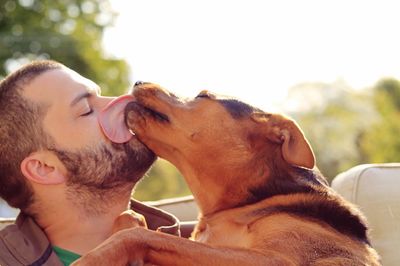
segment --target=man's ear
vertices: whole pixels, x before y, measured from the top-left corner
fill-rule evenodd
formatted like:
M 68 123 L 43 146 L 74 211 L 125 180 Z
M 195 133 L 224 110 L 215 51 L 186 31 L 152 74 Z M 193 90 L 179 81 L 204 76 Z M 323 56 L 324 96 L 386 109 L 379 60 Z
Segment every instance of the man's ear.
M 283 159 L 290 164 L 311 169 L 315 167 L 315 159 L 314 154 L 310 145 L 299 126 L 292 120 L 280 115 L 261 113 L 254 113 L 251 118 L 258 123 L 262 123 L 265 130 L 266 137 L 272 142 L 281 144 L 281 148 Z
M 21 171 L 26 178 L 35 183 L 47 185 L 52 185 L 59 184 L 65 182 L 65 175 L 66 171 L 65 168 L 56 155 L 48 151 L 38 151 L 31 154 L 22 161 L 20 165 Z

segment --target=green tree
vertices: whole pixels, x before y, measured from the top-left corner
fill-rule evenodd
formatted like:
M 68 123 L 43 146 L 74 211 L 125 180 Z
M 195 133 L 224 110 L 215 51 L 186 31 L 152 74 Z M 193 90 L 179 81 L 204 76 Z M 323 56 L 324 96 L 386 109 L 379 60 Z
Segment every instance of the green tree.
M 129 69 L 126 61 L 112 58 L 106 54 L 102 46 L 102 38 L 104 29 L 112 24 L 116 15 L 111 9 L 109 0 L 4 0 L 0 6 L 0 78 L 23 63 L 36 59 L 51 59 L 59 61 L 83 75 L 97 82 L 102 88 L 103 94 L 108 95 L 114 95 L 122 93 L 129 85 Z
M 382 79 L 373 88 L 374 95 L 373 96 L 375 108 L 379 114 L 379 118 L 362 137 L 360 142 L 362 150 L 368 160 L 369 161 L 374 163 L 393 162 L 399 162 L 400 160 L 400 109 L 400 81 L 393 79 Z
M 137 186 L 133 195 L 135 199 L 147 201 L 176 197 L 190 195 L 191 193 L 189 189 L 182 176 L 174 166 L 168 162 L 162 159 L 158 159 L 158 160 L 146 176 L 146 177 L 141 180 Z

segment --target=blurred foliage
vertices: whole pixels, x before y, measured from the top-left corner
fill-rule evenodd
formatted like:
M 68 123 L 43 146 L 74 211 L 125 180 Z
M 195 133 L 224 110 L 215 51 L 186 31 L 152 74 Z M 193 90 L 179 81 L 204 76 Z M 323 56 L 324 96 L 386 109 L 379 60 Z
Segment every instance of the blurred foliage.
M 147 201 L 190 195 L 191 193 L 186 184 L 182 176 L 174 166 L 168 162 L 162 159 L 158 159 L 156 163 L 145 177 L 141 180 L 137 186 L 133 195 L 135 199 Z
M 394 161 L 400 162 L 400 81 L 393 79 L 383 79 L 377 83 L 374 87 L 373 103 L 380 116 L 378 121 L 372 124 L 370 128 L 362 137 L 360 143 L 363 153 L 367 161 L 376 163 L 380 163 Z
M 300 124 L 315 153 L 318 167 L 329 181 L 339 173 L 359 164 L 367 163 L 400 162 L 400 141 L 399 137 L 400 129 L 400 82 L 394 79 L 383 79 L 371 88 L 358 91 L 354 90 L 341 81 L 330 84 L 322 83 L 305 83 L 294 87 L 289 91 L 288 98 L 283 109 Z
M 125 91 L 129 84 L 129 68 L 125 61 L 108 57 L 102 47 L 102 36 L 105 28 L 112 25 L 116 15 L 112 10 L 108 0 L 3 0 L 0 6 L 0 77 L 15 69 L 24 63 L 37 59 L 52 59 L 60 62 L 73 69 L 82 75 L 96 82 L 101 86 L 104 95 L 117 95 Z

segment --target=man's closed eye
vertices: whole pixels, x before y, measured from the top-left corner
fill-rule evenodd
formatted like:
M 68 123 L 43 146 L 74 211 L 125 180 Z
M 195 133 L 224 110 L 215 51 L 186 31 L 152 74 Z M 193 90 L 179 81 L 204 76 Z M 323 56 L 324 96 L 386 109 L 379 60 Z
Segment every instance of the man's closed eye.
M 88 116 L 92 114 L 93 113 L 93 109 L 90 109 L 89 111 L 81 115 L 82 116 Z

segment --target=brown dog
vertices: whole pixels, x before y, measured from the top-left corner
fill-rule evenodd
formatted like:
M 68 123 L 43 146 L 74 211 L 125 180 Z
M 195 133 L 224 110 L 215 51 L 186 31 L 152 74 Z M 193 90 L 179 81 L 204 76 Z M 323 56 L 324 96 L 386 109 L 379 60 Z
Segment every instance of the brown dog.
M 80 262 L 92 265 L 124 265 L 129 261 L 162 265 L 357 265 L 380 265 L 377 253 L 369 244 L 365 220 L 357 208 L 344 200 L 328 187 L 325 180 L 315 168 L 315 161 L 311 147 L 295 122 L 281 115 L 267 113 L 234 99 L 220 98 L 204 90 L 192 101 L 184 101 L 156 85 L 148 83 L 141 83 L 136 85 L 133 93 L 136 101 L 128 104 L 126 111 L 128 125 L 146 145 L 158 155 L 174 164 L 184 176 L 200 209 L 199 223 L 192 236 L 193 241 L 147 230 L 139 227 L 118 232 L 99 247 L 82 258 Z

